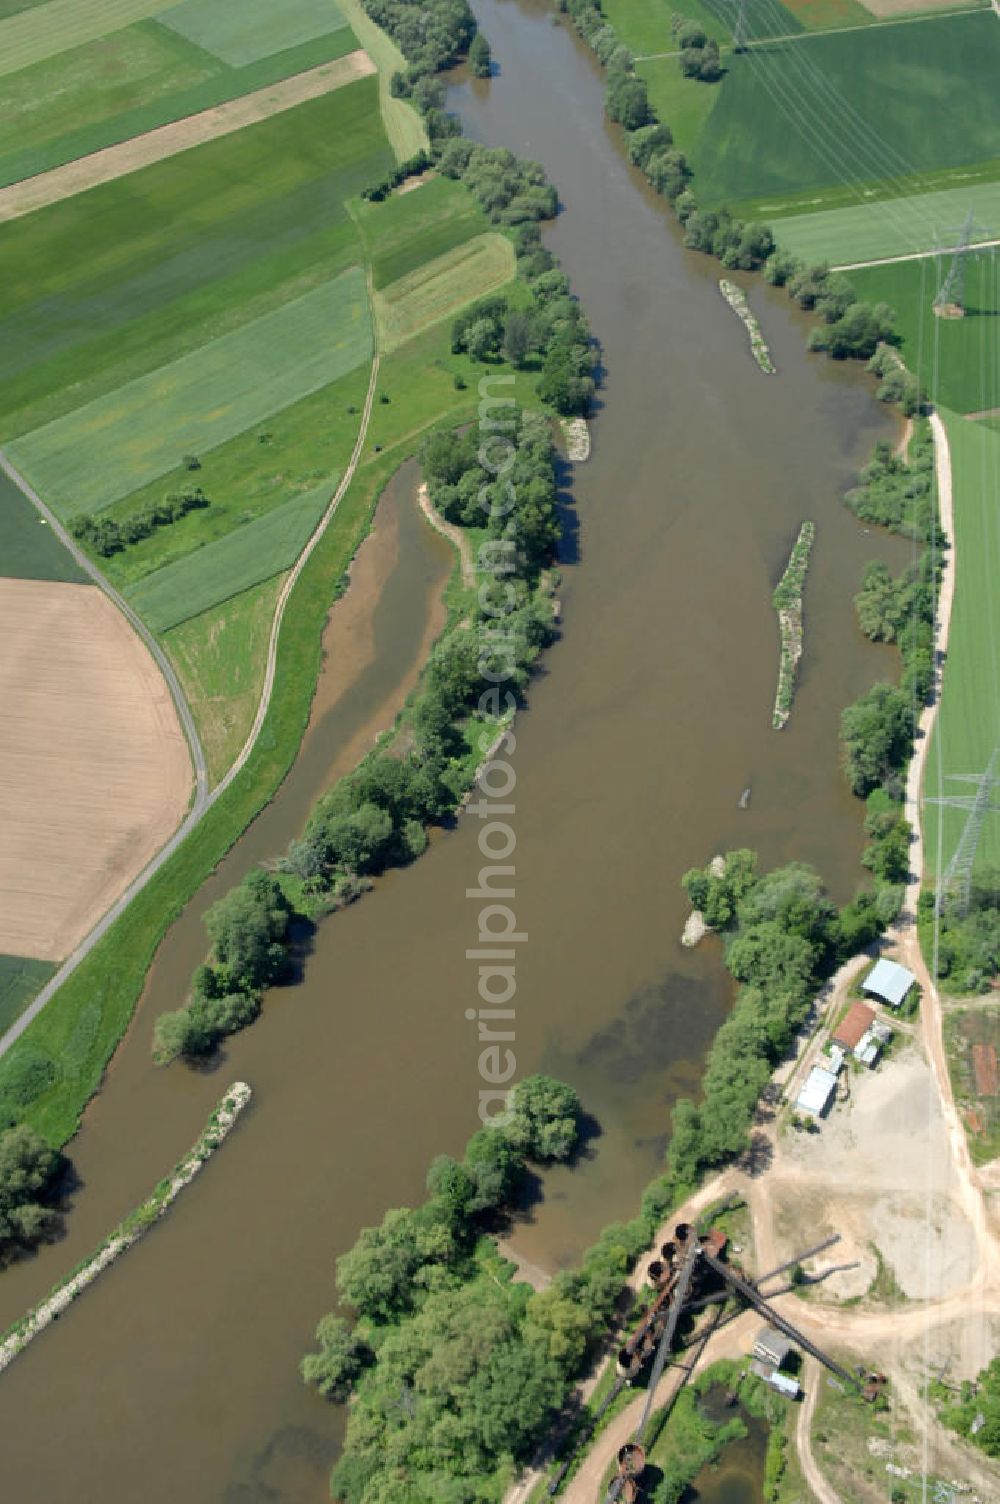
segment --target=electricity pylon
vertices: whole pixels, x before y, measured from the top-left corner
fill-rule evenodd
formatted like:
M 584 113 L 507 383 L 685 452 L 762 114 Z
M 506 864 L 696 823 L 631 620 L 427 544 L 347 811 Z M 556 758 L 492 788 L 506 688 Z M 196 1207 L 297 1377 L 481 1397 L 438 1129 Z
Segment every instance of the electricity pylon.
M 962 225 L 945 229 L 939 237 L 938 255 L 946 253 L 950 242 L 952 260 L 947 273 L 939 288 L 933 304 L 935 311 L 958 310 L 965 313 L 965 278 L 967 261 L 970 254 L 974 254 L 973 236 L 988 237 L 989 231 L 976 221 L 971 207 Z
M 746 0 L 737 0 L 737 7 L 733 31 L 733 43 L 734 51 L 738 53 L 743 52 L 746 48 L 748 37 L 746 17 Z
M 976 785 L 975 794 L 946 796 L 927 799 L 927 803 L 966 810 L 968 814 L 959 842 L 938 887 L 935 909 L 940 914 L 945 896 L 954 891 L 956 910 L 962 918 L 968 913 L 976 852 L 987 813 L 1000 813 L 1000 804 L 993 801 L 993 791 L 1000 783 L 1000 775 L 996 771 L 1000 755 L 1000 746 L 993 751 L 987 770 L 981 774 L 960 774 L 946 775 L 950 780 Z

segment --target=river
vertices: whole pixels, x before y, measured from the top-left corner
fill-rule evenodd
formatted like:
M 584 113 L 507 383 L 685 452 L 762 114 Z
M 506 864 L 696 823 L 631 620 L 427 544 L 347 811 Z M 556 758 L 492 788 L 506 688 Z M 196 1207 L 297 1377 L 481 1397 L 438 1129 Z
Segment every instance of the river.
M 574 1257 L 606 1221 L 629 1215 L 661 1161 L 671 1100 L 696 1085 L 700 1060 L 731 998 L 715 943 L 683 951 L 681 872 L 730 845 L 755 846 L 765 866 L 794 857 L 817 863 L 839 900 L 860 881 L 861 813 L 838 769 L 839 709 L 896 662 L 859 638 L 850 603 L 867 558 L 905 559 L 906 549 L 864 534 L 839 499 L 890 418 L 871 400 L 871 380 L 805 352 L 805 322 L 781 295 L 753 282 L 751 295 L 781 374 L 767 379 L 751 361 L 743 329 L 717 292 L 718 266 L 682 249 L 668 211 L 629 168 L 602 113 L 600 76 L 589 54 L 540 0 L 485 0 L 476 6 L 502 71 L 490 84 L 454 83 L 451 99 L 472 135 L 542 159 L 566 208 L 546 234 L 588 310 L 606 365 L 590 461 L 575 471 L 564 546 L 564 636 L 548 655 L 516 733 L 516 914 L 528 937 L 518 967 L 518 1071 L 546 1070 L 573 1081 L 601 1127 L 580 1167 L 549 1174 L 514 1241 L 526 1257 L 549 1268 Z M 417 518 L 403 477 L 384 526 L 398 538 L 372 570 L 385 584 L 378 608 L 341 630 L 333 611 L 316 717 L 289 783 L 166 937 L 132 1028 L 70 1151 L 81 1181 L 64 1240 L 0 1278 L 0 1321 L 12 1320 L 94 1245 L 192 1143 L 225 1082 L 244 1077 L 255 1099 L 237 1131 L 168 1217 L 3 1375 L 0 1434 L 8 1496 L 38 1504 L 70 1499 L 299 1504 L 324 1498 L 340 1417 L 301 1386 L 295 1367 L 333 1293 L 333 1258 L 388 1207 L 419 1199 L 428 1161 L 441 1150 L 458 1152 L 477 1122 L 477 1046 L 464 1011 L 475 1002 L 475 906 L 464 897 L 481 865 L 472 821 L 435 838 L 426 857 L 318 928 L 298 982 L 273 992 L 257 1025 L 230 1041 L 215 1071 L 152 1070 L 148 1042 L 156 1012 L 176 1005 L 205 947 L 200 913 L 257 858 L 283 849 L 315 795 L 370 739 L 386 708 L 404 694 L 432 632 L 448 547 Z M 806 597 L 806 648 L 792 721 L 780 735 L 769 727 L 779 653 L 771 593 L 803 517 L 818 527 Z

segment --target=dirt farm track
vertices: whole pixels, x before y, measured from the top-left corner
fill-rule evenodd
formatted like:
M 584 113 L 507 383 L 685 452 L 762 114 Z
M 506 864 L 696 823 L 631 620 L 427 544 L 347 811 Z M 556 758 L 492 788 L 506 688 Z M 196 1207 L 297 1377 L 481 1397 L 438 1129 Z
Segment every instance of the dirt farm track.
M 54 961 L 67 955 L 173 832 L 187 809 L 192 783 L 190 756 L 169 691 L 149 652 L 110 601 L 94 586 L 0 578 L 0 636 L 5 648 L 0 676 L 0 827 L 5 831 L 0 853 L 0 952 Z

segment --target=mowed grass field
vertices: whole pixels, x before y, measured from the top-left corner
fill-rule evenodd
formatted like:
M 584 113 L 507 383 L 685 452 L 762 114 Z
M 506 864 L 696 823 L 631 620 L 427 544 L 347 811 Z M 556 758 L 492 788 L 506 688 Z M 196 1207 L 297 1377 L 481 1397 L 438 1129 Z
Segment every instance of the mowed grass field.
M 934 249 L 946 229 L 962 225 L 971 206 L 987 233 L 977 233 L 976 240 L 1000 238 L 1000 176 L 994 179 L 964 184 L 960 187 L 825 210 L 772 220 L 772 227 L 781 246 L 808 261 L 826 260 L 836 266 Z
M 371 333 L 363 270 L 355 268 L 245 325 L 21 437 L 8 447 L 14 462 L 64 519 L 100 509 L 172 469 L 186 453 L 198 456 L 371 359 Z
M 951 782 L 947 774 L 983 772 L 1000 740 L 1000 434 L 948 411 L 943 411 L 952 455 L 956 554 L 956 586 L 941 704 L 925 774 L 925 797 L 971 793 L 970 786 Z M 944 871 L 960 837 L 966 816 L 959 810 L 927 806 L 924 815 L 928 861 L 931 872 Z M 976 861 L 1000 864 L 1000 818 L 988 814 L 983 826 Z
M 77 42 L 74 29 L 64 32 L 61 46 L 10 73 L 2 65 L 18 53 L 3 50 L 8 34 L 26 25 L 24 16 L 0 24 L 0 73 L 6 73 L 0 112 L 0 186 L 24 179 L 177 119 L 223 103 L 340 56 L 356 47 L 356 39 L 333 0 L 292 0 L 277 10 L 266 0 L 250 0 L 235 7 L 222 0 L 192 6 L 188 0 L 178 7 L 143 7 L 142 17 L 124 25 L 115 7 L 105 7 L 109 23 L 102 33 Z
M 6 475 L 0 470 L 0 577 L 7 577 L 84 583 L 88 578 L 34 507 Z
M 1000 24 L 990 10 L 849 31 L 822 33 L 754 48 L 726 59 L 728 70 L 692 158 L 698 199 L 705 204 L 752 205 L 764 217 L 789 197 L 801 197 L 806 190 L 851 183 L 859 188 L 904 174 L 958 167 L 1000 157 L 1000 113 L 996 108 L 996 80 L 1000 71 Z M 775 0 L 765 0 L 761 12 L 765 20 Z
M 919 372 L 926 388 L 941 405 L 961 413 L 983 412 L 1000 404 L 1000 247 L 981 252 L 966 269 L 966 317 L 959 320 L 937 319 L 931 306 L 950 263 L 949 258 L 926 258 L 849 272 L 849 279 L 863 300 L 888 302 L 897 312 L 897 329 L 903 338 L 902 353 L 911 369 Z
M 478 236 L 408 273 L 374 296 L 374 312 L 378 324 L 380 348 L 390 352 L 432 325 L 452 316 L 467 303 L 501 287 L 516 276 L 516 261 L 511 241 L 497 232 Z

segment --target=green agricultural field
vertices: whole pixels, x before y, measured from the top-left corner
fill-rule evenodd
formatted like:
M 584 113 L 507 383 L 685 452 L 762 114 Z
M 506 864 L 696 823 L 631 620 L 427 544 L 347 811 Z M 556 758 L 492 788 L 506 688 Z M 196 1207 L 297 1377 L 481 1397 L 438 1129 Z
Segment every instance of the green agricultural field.
M 826 260 L 837 266 L 934 249 L 944 228 L 962 225 L 971 206 L 987 233 L 978 233 L 978 240 L 1000 237 L 1000 176 L 989 180 L 911 196 L 890 198 L 772 220 L 772 226 L 781 245 L 808 261 Z
M 263 122 L 4 225 L 0 243 L 0 436 L 8 441 L 165 364 L 326 281 L 362 256 L 360 241 L 344 203 L 393 163 L 378 113 L 377 81 L 371 76 Z
M 686 78 L 681 74 L 676 57 L 663 57 L 639 61 L 636 66 L 639 74 L 646 80 L 649 100 L 658 118 L 669 126 L 677 146 L 690 156 L 717 102 L 720 85 Z
M 943 411 L 952 455 L 955 523 L 956 586 L 940 710 L 928 756 L 924 790 L 926 797 L 968 792 L 968 787 L 949 782 L 947 774 L 983 772 L 1000 740 L 1000 434 L 957 415 Z M 961 834 L 965 818 L 963 811 L 925 805 L 925 844 L 930 874 L 946 868 Z M 986 817 L 976 860 L 1000 865 L 1000 818 Z
M 20 181 L 182 118 L 222 104 L 354 51 L 357 42 L 346 24 L 308 42 L 243 66 L 230 67 L 154 21 L 143 21 L 43 61 L 7 78 L 0 103 L 0 186 Z
M 638 57 L 676 51 L 676 42 L 670 25 L 675 13 L 698 21 L 709 35 L 722 43 L 731 40 L 732 24 L 726 19 L 723 9 L 698 0 L 681 0 L 675 4 L 670 0 L 603 0 L 602 11 L 625 45 Z M 673 61 L 674 68 L 679 72 L 676 57 Z
M 693 157 L 696 192 L 704 204 L 759 202 L 765 216 L 770 202 L 845 181 L 862 185 L 903 174 L 954 167 L 1000 157 L 1000 114 L 996 109 L 996 79 L 1000 71 L 1000 26 L 990 10 L 837 33 L 818 34 L 755 48 L 726 60 L 728 71 Z
M 316 39 L 347 24 L 333 0 L 283 0 L 279 7 L 270 0 L 241 0 L 237 7 L 228 0 L 182 0 L 182 2 L 158 13 L 158 21 L 230 66 L 240 66 Z
M 15 73 L 47 58 L 125 27 L 136 21 L 155 15 L 162 7 L 162 0 L 50 0 L 21 11 L 0 23 L 0 76 Z
M 56 537 L 51 528 L 5 473 L 0 472 L 0 577 L 10 577 L 79 583 L 88 582 L 88 578 Z
M 155 632 L 164 632 L 290 567 L 300 554 L 335 492 L 338 478 L 335 474 L 310 492 L 230 532 L 226 536 L 145 577 L 138 585 L 127 591 L 131 602 Z
M 65 517 L 100 509 L 172 469 L 184 453 L 198 456 L 371 359 L 371 331 L 363 271 L 355 269 L 276 310 L 22 437 L 9 447 L 12 459 L 50 504 Z
M 0 956 L 0 1033 L 5 1032 L 14 1023 L 55 970 L 53 963 L 4 954 Z
M 212 785 L 216 784 L 232 764 L 247 739 L 257 709 L 275 605 L 286 575 L 282 573 L 180 624 L 165 634 L 163 641 L 178 672 L 198 726 Z
M 112 583 L 124 591 L 152 572 L 178 560 L 312 489 L 345 466 L 356 440 L 359 417 L 369 382 L 369 366 L 365 364 L 201 457 L 201 468 L 192 474 L 181 465 L 100 514 L 119 523 L 150 504 L 196 483 L 211 503 L 99 562 Z
M 371 264 L 375 289 L 381 289 L 438 256 L 490 229 L 486 216 L 459 182 L 445 177 L 435 177 L 415 188 L 393 194 L 381 202 L 361 202 L 353 212 Z
M 887 302 L 897 311 L 897 327 L 903 338 L 902 352 L 910 368 L 919 372 L 928 391 L 944 406 L 962 413 L 985 412 L 1000 404 L 1000 375 L 996 369 L 1000 350 L 1000 260 L 997 249 L 985 252 L 968 267 L 966 288 L 967 316 L 960 320 L 937 319 L 930 309 L 948 263 L 938 267 L 934 257 L 853 271 L 848 276 L 862 300 Z
M 380 348 L 390 352 L 432 325 L 452 315 L 468 303 L 504 285 L 516 276 L 516 261 L 511 241 L 496 232 L 478 236 L 406 275 L 375 295 L 374 308 L 379 330 Z

